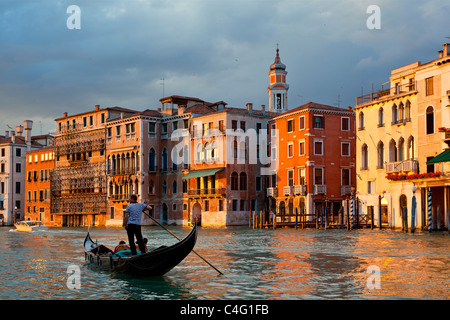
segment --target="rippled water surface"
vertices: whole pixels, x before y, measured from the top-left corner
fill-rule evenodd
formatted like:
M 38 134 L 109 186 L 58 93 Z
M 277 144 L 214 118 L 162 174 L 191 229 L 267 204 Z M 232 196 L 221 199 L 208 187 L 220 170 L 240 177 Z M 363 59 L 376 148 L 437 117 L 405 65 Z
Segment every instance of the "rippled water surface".
M 217 272 L 192 253 L 178 266 L 162 277 L 134 278 L 129 276 L 109 274 L 87 264 L 84 259 L 82 245 L 87 228 L 51 228 L 47 231 L 35 233 L 20 233 L 4 226 L 0 231 L 0 258 L 1 264 L 0 299 L 244 299 L 275 299 L 279 300 L 310 299 L 450 299 L 450 235 L 446 232 L 435 233 L 419 232 L 413 234 L 389 230 L 298 230 L 292 229 L 256 230 L 245 227 L 214 228 L 200 227 L 195 250 L 225 275 L 219 276 Z M 115 246 L 119 240 L 127 240 L 124 228 L 91 228 L 91 238 L 111 247 Z M 149 238 L 149 247 L 172 244 L 179 241 L 159 227 L 143 227 L 143 234 Z M 81 288 L 77 290 L 67 288 L 68 270 L 69 265 L 78 265 L 81 271 Z M 377 266 L 380 271 L 380 289 L 368 289 L 367 279 L 374 274 L 366 272 L 370 266 Z M 181 238 L 188 234 L 190 228 L 180 227 L 168 227 Z

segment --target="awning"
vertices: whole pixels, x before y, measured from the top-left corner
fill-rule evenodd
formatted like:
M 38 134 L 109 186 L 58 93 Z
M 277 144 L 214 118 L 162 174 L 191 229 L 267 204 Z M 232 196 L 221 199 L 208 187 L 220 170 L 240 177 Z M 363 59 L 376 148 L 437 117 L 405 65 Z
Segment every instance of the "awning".
M 427 165 L 432 164 L 444 162 L 450 162 L 450 149 L 447 149 L 443 151 L 443 152 L 432 159 L 430 160 L 426 163 Z
M 219 169 L 214 169 L 202 170 L 194 171 L 190 172 L 184 176 L 183 177 L 182 179 L 188 179 L 202 177 L 215 175 L 218 172 L 223 170 L 223 168 L 217 168 Z

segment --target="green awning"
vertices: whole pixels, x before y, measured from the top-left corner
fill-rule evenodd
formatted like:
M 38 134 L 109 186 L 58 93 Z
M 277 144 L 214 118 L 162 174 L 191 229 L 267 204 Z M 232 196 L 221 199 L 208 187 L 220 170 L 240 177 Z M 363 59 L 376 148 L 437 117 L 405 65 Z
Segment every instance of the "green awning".
M 190 172 L 185 175 L 184 175 L 182 179 L 188 179 L 202 177 L 215 175 L 218 172 L 224 169 L 222 168 L 217 168 L 219 169 L 214 169 L 202 170 L 194 171 Z
M 430 160 L 426 163 L 427 165 L 432 164 L 444 162 L 450 162 L 450 149 L 447 149 L 443 151 L 443 152 L 432 159 Z

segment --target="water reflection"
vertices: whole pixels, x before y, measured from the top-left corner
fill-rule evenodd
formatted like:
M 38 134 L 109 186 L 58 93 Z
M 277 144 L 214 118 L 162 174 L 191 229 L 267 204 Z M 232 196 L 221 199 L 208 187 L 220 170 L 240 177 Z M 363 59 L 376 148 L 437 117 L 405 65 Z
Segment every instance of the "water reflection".
M 390 230 L 297 230 L 291 229 L 255 230 L 245 227 L 223 228 L 211 228 L 201 227 L 199 231 L 198 240 L 195 250 L 222 272 L 222 276 L 194 254 L 189 255 L 182 263 L 163 277 L 135 278 L 124 275 L 111 274 L 85 263 L 82 248 L 82 243 L 87 230 L 82 228 L 56 228 L 40 234 L 11 232 L 6 228 L 0 228 L 0 254 L 2 273 L 0 292 L 0 299 L 120 299 L 124 300 L 145 299 L 353 299 L 448 299 L 450 266 L 448 233 L 423 233 L 407 234 Z M 91 228 L 91 235 L 102 243 L 113 246 L 126 235 L 122 229 Z M 150 246 L 174 243 L 178 241 L 165 231 L 154 227 L 146 227 L 143 234 L 149 238 Z M 81 290 L 71 290 L 67 288 L 67 267 L 72 264 L 80 265 L 81 271 Z M 368 267 L 374 265 L 380 267 L 381 289 L 367 289 Z M 172 231 L 181 238 L 188 234 L 189 228 L 171 227 Z

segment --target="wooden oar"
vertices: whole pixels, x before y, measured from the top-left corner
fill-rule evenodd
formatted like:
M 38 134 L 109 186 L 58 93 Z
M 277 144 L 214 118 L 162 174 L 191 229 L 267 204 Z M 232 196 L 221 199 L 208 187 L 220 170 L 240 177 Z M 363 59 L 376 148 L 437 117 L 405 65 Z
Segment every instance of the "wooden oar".
M 173 236 L 180 241 L 182 240 L 165 227 L 152 217 L 144 211 L 143 211 L 146 215 L 161 227 L 168 232 Z M 193 252 L 205 262 L 214 269 L 221 275 L 223 275 L 224 274 L 220 271 L 210 263 L 204 258 L 198 254 L 195 250 L 192 250 L 192 252 Z

